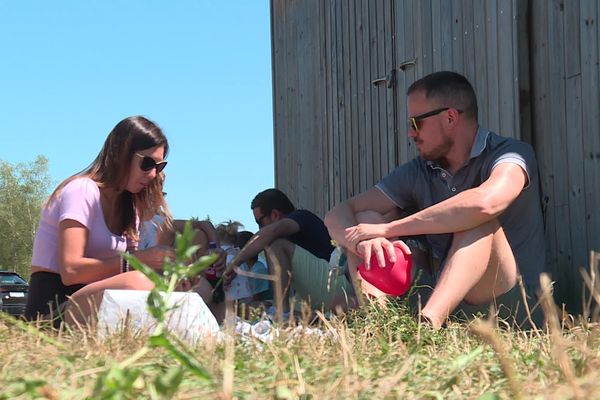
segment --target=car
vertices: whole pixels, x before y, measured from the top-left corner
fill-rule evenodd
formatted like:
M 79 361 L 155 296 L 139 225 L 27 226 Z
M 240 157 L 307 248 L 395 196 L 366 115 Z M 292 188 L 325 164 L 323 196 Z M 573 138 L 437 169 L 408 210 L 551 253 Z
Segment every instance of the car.
M 5 312 L 14 316 L 20 316 L 24 314 L 27 301 L 29 286 L 27 282 L 18 274 L 16 272 L 8 271 L 0 271 L 0 311 Z

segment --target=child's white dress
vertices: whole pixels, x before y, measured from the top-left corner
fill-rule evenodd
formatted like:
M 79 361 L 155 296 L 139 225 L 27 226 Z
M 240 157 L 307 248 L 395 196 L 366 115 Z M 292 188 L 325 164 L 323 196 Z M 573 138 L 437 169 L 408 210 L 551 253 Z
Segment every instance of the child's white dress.
M 227 299 L 234 300 L 239 300 L 252 297 L 252 292 L 249 278 L 238 274 L 235 277 L 231 282 L 229 286 L 225 288 L 225 295 Z M 239 248 L 226 245 L 221 246 L 227 252 L 227 264 L 230 263 L 240 250 Z M 239 270 L 248 271 L 249 269 L 245 263 L 239 266 Z

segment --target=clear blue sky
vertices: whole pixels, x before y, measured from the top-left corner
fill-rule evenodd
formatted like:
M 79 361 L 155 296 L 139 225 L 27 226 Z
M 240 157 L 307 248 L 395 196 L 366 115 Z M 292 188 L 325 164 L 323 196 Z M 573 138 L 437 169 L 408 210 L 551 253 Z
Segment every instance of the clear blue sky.
M 7 0 L 0 3 L 0 159 L 13 163 L 33 161 L 38 154 L 49 158 L 49 171 L 54 184 L 83 169 L 95 158 L 112 127 L 124 117 L 141 114 L 155 121 L 166 132 L 171 149 L 168 159 L 166 188 L 169 207 L 176 218 L 204 217 L 208 214 L 215 223 L 228 219 L 239 220 L 254 232 L 257 228 L 250 209 L 250 201 L 257 192 L 274 185 L 271 61 L 270 48 L 269 2 L 265 0 L 247 1 L 136 1 L 49 1 Z

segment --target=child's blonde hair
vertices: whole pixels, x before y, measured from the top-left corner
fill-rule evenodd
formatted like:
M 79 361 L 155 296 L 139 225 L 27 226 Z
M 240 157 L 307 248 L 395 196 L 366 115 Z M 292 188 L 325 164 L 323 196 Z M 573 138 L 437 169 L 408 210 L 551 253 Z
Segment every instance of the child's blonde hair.
M 228 220 L 230 221 L 223 222 L 217 225 L 215 229 L 216 229 L 217 237 L 220 243 L 234 246 L 237 246 L 237 239 L 238 229 L 244 227 L 244 225 L 237 221 Z

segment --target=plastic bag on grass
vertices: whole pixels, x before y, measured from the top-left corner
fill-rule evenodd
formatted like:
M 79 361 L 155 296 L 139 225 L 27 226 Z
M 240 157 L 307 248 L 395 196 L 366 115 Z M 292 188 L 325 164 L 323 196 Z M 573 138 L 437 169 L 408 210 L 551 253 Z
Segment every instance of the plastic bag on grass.
M 98 314 L 98 331 L 100 335 L 109 335 L 124 328 L 125 324 L 135 332 L 151 333 L 157 322 L 148 312 L 146 302 L 150 291 L 128 290 L 105 290 Z M 166 300 L 170 307 L 176 306 L 167 314 L 166 325 L 167 330 L 189 344 L 194 344 L 207 335 L 216 334 L 219 330 L 219 326 L 215 318 L 200 296 L 194 292 L 172 292 Z

